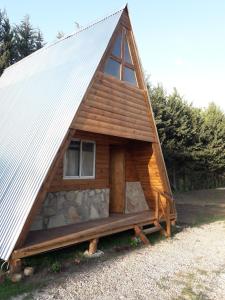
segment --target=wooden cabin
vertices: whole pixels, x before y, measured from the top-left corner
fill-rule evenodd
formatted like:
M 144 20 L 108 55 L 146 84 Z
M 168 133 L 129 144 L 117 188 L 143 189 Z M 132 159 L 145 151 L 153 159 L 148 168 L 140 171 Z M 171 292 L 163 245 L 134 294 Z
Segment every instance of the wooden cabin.
M 158 137 L 147 89 L 132 29 L 127 7 L 122 10 L 71 35 L 43 48 L 7 69 L 0 79 L 0 100 L 5 119 L 0 122 L 0 189 L 0 257 L 4 260 L 9 260 L 14 268 L 22 258 L 90 240 L 90 252 L 95 252 L 99 238 L 119 232 L 132 229 L 144 242 L 148 242 L 145 235 L 159 230 L 169 237 L 171 224 L 176 218 L 176 212 Z

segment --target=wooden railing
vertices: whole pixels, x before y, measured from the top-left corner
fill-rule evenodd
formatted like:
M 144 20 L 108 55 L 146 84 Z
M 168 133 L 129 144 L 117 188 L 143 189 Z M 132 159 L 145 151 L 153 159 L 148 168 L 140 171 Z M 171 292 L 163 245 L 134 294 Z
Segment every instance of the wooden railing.
M 166 224 L 166 234 L 167 236 L 171 236 L 171 219 L 176 219 L 176 214 L 175 203 L 173 197 L 168 193 L 167 192 L 156 189 L 153 190 L 157 193 L 157 195 L 155 199 L 155 218 L 157 223 L 159 224 L 160 220 L 165 220 Z M 163 197 L 163 201 L 162 199 Z M 172 214 L 172 218 L 171 217 Z

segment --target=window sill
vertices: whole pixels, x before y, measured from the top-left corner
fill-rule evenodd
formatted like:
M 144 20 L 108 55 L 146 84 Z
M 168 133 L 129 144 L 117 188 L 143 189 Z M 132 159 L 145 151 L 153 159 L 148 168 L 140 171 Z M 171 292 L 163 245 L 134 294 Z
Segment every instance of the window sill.
M 65 176 L 64 175 L 63 180 L 80 180 L 91 179 L 95 179 L 95 176 L 81 176 L 83 177 L 75 176 Z

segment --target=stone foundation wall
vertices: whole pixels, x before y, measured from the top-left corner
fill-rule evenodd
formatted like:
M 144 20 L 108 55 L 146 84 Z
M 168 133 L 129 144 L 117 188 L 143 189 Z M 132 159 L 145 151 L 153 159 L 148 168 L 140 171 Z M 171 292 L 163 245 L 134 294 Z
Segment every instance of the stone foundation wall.
M 140 182 L 126 182 L 126 202 L 125 213 L 133 213 L 149 210 L 142 187 Z
M 109 189 L 90 189 L 88 190 L 74 191 L 64 192 L 48 193 L 46 198 L 42 206 L 41 210 L 36 217 L 31 227 L 31 230 L 38 230 L 52 228 L 96 219 L 101 218 L 105 218 L 109 216 Z

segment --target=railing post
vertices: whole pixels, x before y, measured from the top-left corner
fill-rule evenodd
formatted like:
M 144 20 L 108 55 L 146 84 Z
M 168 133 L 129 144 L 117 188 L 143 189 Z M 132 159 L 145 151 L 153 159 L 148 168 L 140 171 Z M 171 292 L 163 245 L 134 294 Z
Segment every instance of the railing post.
M 167 198 L 166 200 L 166 232 L 168 237 L 171 237 L 171 227 L 170 212 L 170 202 Z
M 157 195 L 155 203 L 155 218 L 157 221 L 158 223 L 159 219 L 159 201 L 160 195 L 158 191 L 157 194 Z

